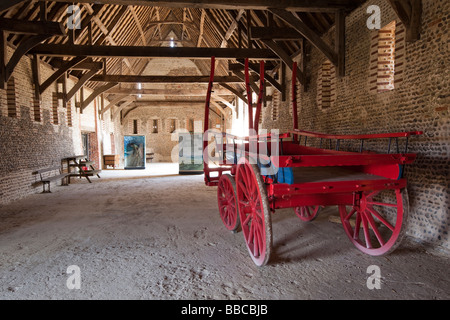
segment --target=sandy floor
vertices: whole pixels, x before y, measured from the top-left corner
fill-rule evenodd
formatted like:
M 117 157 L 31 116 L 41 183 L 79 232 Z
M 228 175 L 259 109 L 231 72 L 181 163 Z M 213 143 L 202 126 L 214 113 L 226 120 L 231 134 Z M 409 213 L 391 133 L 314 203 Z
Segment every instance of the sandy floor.
M 416 245 L 406 243 L 389 256 L 376 258 L 363 255 L 349 242 L 340 224 L 329 222 L 329 216 L 338 214 L 336 208 L 327 208 L 314 222 L 306 223 L 299 220 L 291 210 L 279 210 L 273 217 L 273 228 L 275 257 L 270 265 L 260 268 L 255 266 L 248 255 L 241 232 L 234 234 L 225 230 L 218 215 L 215 188 L 207 187 L 203 184 L 203 176 L 177 176 L 177 166 L 153 163 L 148 171 L 131 171 L 115 170 L 103 171 L 101 179 L 93 178 L 91 185 L 85 180 L 78 180 L 67 187 L 55 186 L 52 194 L 37 194 L 0 209 L 0 299 L 263 299 L 267 300 L 286 299 L 450 299 L 450 271 L 448 258 L 427 253 Z M 370 290 L 366 284 L 370 275 L 366 269 L 372 265 L 378 266 L 381 274 L 381 288 Z M 68 289 L 67 282 L 73 275 L 67 273 L 67 268 L 73 265 L 79 266 L 81 289 Z M 167 176 L 157 175 L 166 168 Z

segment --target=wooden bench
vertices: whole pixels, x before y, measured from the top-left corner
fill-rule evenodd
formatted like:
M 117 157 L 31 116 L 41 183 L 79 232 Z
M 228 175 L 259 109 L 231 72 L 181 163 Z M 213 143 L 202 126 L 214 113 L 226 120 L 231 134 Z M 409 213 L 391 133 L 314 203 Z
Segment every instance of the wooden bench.
M 50 188 L 50 184 L 52 181 L 56 181 L 61 180 L 61 184 L 64 185 L 68 185 L 68 179 L 69 173 L 62 173 L 61 171 L 61 167 L 59 166 L 53 166 L 55 167 L 50 167 L 38 170 L 32 173 L 40 176 L 40 181 L 43 185 L 43 193 L 51 193 Z M 46 186 L 47 184 L 47 188 L 46 190 Z
M 85 155 L 80 155 L 78 156 L 73 156 L 64 158 L 61 160 L 63 165 L 68 168 L 66 169 L 69 173 L 69 177 L 68 179 L 70 184 L 70 177 L 81 177 L 79 178 L 85 177 L 91 184 L 90 176 L 96 175 L 99 179 L 101 170 L 96 170 L 93 166 L 94 162 L 87 160 Z

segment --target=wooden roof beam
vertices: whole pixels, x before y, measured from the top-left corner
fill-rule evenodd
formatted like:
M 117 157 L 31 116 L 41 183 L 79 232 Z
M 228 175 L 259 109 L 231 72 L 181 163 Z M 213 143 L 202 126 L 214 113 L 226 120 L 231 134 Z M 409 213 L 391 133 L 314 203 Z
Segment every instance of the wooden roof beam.
M 1 13 L 23 2 L 25 2 L 25 0 L 7 0 L 9 1 L 4 1 L 0 2 L 0 13 Z
M 420 39 L 420 31 L 422 11 L 422 0 L 389 0 L 390 3 L 397 15 L 405 26 L 406 28 L 406 42 L 413 42 Z
M 209 76 L 159 76 L 137 75 L 95 75 L 89 80 L 96 82 L 107 82 L 130 83 L 209 83 Z M 214 78 L 214 82 L 221 83 L 242 83 L 242 80 L 240 78 L 231 76 L 217 76 Z
M 64 57 L 77 56 L 100 57 L 119 57 L 140 58 L 179 58 L 202 59 L 210 59 L 214 56 L 218 59 L 246 59 L 279 60 L 279 57 L 275 55 L 272 51 L 267 49 L 209 48 L 175 47 L 176 48 L 164 47 L 134 46 L 98 46 L 62 44 L 47 44 L 36 46 L 31 53 L 46 56 L 59 56 Z
M 262 42 L 274 51 L 283 61 L 292 71 L 294 67 L 294 62 L 290 56 L 290 55 L 285 52 L 275 41 L 271 40 L 262 40 Z M 302 85 L 306 87 L 306 76 L 297 66 L 297 78 Z
M 169 96 L 206 96 L 207 89 L 191 89 L 187 88 L 181 89 L 139 89 L 115 88 L 108 91 L 108 94 L 127 95 L 146 95 Z M 218 89 L 214 89 L 214 94 L 219 95 L 234 95 L 229 90 L 223 89 Z
M 338 64 L 338 56 L 334 49 L 329 46 L 316 32 L 311 29 L 303 22 L 291 13 L 285 10 L 274 9 L 269 10 L 275 15 L 284 21 L 297 31 L 328 58 L 336 67 Z
M 64 27 L 61 23 L 56 22 L 44 21 L 33 21 L 13 19 L 4 18 L 0 18 L 0 29 L 9 32 L 19 34 L 42 34 L 58 36 L 66 36 L 66 33 Z
M 336 10 L 353 8 L 357 5 L 354 0 L 338 0 L 334 1 L 324 0 L 231 0 L 227 1 L 219 0 L 175 0 L 171 1 L 167 0 L 96 0 L 95 3 L 119 5 L 156 6 L 160 7 L 179 8 L 223 9 L 234 10 L 244 9 L 257 10 L 266 10 L 270 8 L 283 9 L 295 11 L 312 12 L 335 12 Z M 92 0 L 77 0 L 78 3 L 92 3 Z M 73 0 L 52 0 L 56 2 L 73 2 Z
M 269 40 L 286 40 L 284 41 L 293 40 L 299 40 L 303 38 L 303 37 L 299 32 L 292 28 L 286 27 L 251 27 L 251 33 L 252 39 L 257 40 L 262 40 L 260 39 Z
M 41 94 L 50 87 L 51 84 L 53 83 L 66 73 L 66 72 L 80 64 L 88 58 L 84 57 L 75 57 L 75 58 L 62 64 L 55 72 L 42 83 L 39 87 L 40 94 Z

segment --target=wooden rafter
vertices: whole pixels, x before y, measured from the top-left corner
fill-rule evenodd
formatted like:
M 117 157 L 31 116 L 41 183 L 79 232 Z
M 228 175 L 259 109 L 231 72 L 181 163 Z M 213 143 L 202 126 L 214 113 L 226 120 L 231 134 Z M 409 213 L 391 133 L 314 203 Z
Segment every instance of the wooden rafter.
M 269 47 L 272 51 L 276 53 L 285 64 L 292 70 L 293 70 L 294 66 L 294 62 L 290 56 L 290 55 L 285 52 L 275 41 L 271 40 L 262 40 L 263 43 Z M 304 73 L 299 69 L 297 67 L 297 78 L 299 82 L 303 85 L 306 85 L 306 77 Z
M 227 47 L 228 41 L 231 37 L 234 32 L 237 28 L 240 20 L 243 16 L 246 10 L 240 9 L 235 20 L 234 18 L 228 29 L 221 44 L 221 48 L 223 48 Z
M 149 57 L 170 58 L 210 59 L 213 55 L 218 59 L 246 59 L 244 58 L 271 60 L 276 60 L 280 59 L 270 50 L 266 49 L 213 48 L 206 48 L 178 47 L 174 48 L 164 47 L 132 46 L 100 46 L 57 44 L 47 44 L 38 46 L 32 50 L 33 53 L 48 56 L 59 56 L 63 57 L 78 56 L 103 57 L 122 57 L 145 58 Z
M 297 31 L 328 58 L 336 67 L 338 63 L 338 55 L 333 48 L 332 48 L 326 43 L 322 39 L 318 34 L 303 22 L 292 14 L 292 13 L 285 10 L 279 9 L 271 9 L 270 11 L 275 15 L 286 22 L 293 28 Z
M 224 83 L 218 83 L 224 88 L 225 88 L 234 94 L 239 98 L 245 103 L 246 103 L 247 105 L 248 101 L 244 94 L 238 90 L 229 85 L 230 84 Z
M 406 28 L 406 42 L 412 42 L 420 39 L 420 30 L 422 11 L 422 0 L 388 0 L 396 13 L 405 26 Z
M 201 10 L 202 14 L 201 12 L 200 24 L 199 31 L 199 35 L 197 43 L 197 47 L 200 47 L 202 40 L 203 40 L 204 28 L 206 14 L 205 10 Z
M 58 36 L 65 36 L 66 34 L 63 25 L 57 22 L 43 21 L 31 21 L 14 19 L 0 18 L 0 29 L 5 31 L 17 34 L 25 34 L 40 35 L 44 34 Z
M 0 13 L 1 13 L 23 2 L 25 2 L 25 0 L 9 0 L 5 1 L 1 1 L 0 4 Z
M 100 69 L 92 69 L 83 75 L 80 79 L 73 87 L 69 92 L 66 97 L 66 101 L 68 101 L 75 95 L 77 91 L 81 89 L 81 87 L 95 75 L 99 70 Z
M 269 84 L 270 83 L 278 92 L 282 92 L 282 88 L 280 84 L 271 76 L 266 73 L 264 74 L 265 78 Z M 243 70 L 245 62 L 244 60 L 238 59 L 238 64 L 230 64 L 229 67 L 230 71 L 234 71 L 236 70 L 240 71 Z M 259 65 L 250 63 L 249 68 L 254 72 L 258 74 L 259 74 L 260 70 Z
M 81 104 L 81 111 L 82 111 L 96 98 L 103 93 L 106 92 L 111 89 L 118 85 L 118 83 L 108 83 L 104 85 L 95 89 L 88 98 L 84 100 Z
M 76 57 L 71 60 L 66 62 L 39 86 L 39 90 L 40 94 L 41 94 L 50 87 L 52 83 L 53 83 L 60 78 L 60 77 L 71 69 L 75 67 L 82 62 L 88 58 L 86 57 Z
M 189 88 L 183 89 L 135 89 L 119 88 L 115 88 L 107 91 L 109 94 L 122 95 L 149 95 L 172 96 L 205 96 L 205 89 L 193 89 Z M 217 95 L 231 95 L 230 91 L 223 89 L 215 89 L 214 92 Z

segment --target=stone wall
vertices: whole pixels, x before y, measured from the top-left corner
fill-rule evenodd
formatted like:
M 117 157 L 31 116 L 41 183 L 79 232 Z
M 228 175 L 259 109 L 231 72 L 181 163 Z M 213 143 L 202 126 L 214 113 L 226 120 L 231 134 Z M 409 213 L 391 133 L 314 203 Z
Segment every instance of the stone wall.
M 424 135 L 410 140 L 409 151 L 418 154 L 417 162 L 406 168 L 405 176 L 408 180 L 408 187 L 410 203 L 410 216 L 406 234 L 418 241 L 449 253 L 450 241 L 448 233 L 450 224 L 449 208 L 450 126 L 449 108 L 450 76 L 449 34 L 450 2 L 443 0 L 423 0 L 423 11 L 421 31 L 421 39 L 412 43 L 407 43 L 402 60 L 405 66 L 395 71 L 404 70 L 403 81 L 395 83 L 395 90 L 378 93 L 371 91 L 371 48 L 374 33 L 366 27 L 366 22 L 370 15 L 366 13 L 368 5 L 378 5 L 381 10 L 382 27 L 398 19 L 387 0 L 371 0 L 346 17 L 346 72 L 343 78 L 336 77 L 335 90 L 335 100 L 329 108 L 319 108 L 317 97 L 318 77 L 325 60 L 324 55 L 313 48 L 308 56 L 307 75 L 311 77 L 307 92 L 300 92 L 298 113 L 300 129 L 333 134 L 355 134 L 412 131 L 424 131 Z M 289 99 L 278 106 L 279 117 L 274 121 L 272 117 L 273 109 L 272 105 L 264 111 L 263 128 L 278 128 L 284 130 L 292 128 Z M 323 39 L 332 44 L 334 28 Z M 372 146 L 375 150 L 379 146 Z
M 102 133 L 96 129 L 97 122 L 95 109 L 98 103 L 98 99 L 93 102 L 85 109 L 83 115 L 75 105 L 75 99 L 71 100 L 67 108 L 63 108 L 61 100 L 54 99 L 58 84 L 54 84 L 42 94 L 40 104 L 33 99 L 33 87 L 31 69 L 31 59 L 25 56 L 16 67 L 12 75 L 14 85 L 4 90 L 0 89 L 0 205 L 16 200 L 33 193 L 42 192 L 42 185 L 34 183 L 40 179 L 33 172 L 40 169 L 61 164 L 61 159 L 65 157 L 82 154 L 81 132 L 94 132 L 98 137 L 94 143 L 101 145 L 103 137 Z M 48 66 L 41 63 L 41 83 L 51 75 L 54 71 Z M 73 87 L 75 79 L 69 78 L 67 82 L 68 91 Z M 8 110 L 13 108 L 18 112 L 15 116 Z M 12 48 L 8 48 L 9 59 L 13 52 Z M 100 156 L 96 155 L 96 163 L 100 163 Z M 85 89 L 85 95 L 89 95 L 91 91 Z

